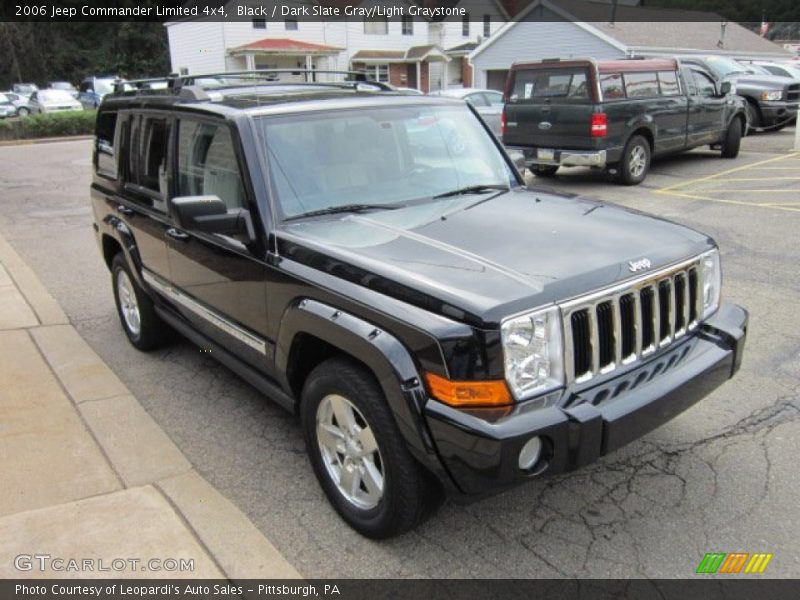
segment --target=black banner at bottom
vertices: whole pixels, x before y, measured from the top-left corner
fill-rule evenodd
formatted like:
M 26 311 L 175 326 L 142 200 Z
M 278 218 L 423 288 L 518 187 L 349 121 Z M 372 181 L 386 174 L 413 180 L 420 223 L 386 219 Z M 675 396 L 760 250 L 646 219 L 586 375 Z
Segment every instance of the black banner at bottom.
M 421 580 L 386 580 L 318 579 L 296 580 L 206 580 L 174 579 L 144 580 L 126 579 L 0 580 L 0 600 L 84 600 L 89 599 L 116 600 L 181 600 L 214 599 L 218 600 L 295 599 L 322 598 L 337 600 L 411 599 L 416 600 L 452 599 L 465 600 L 489 600 L 512 598 L 531 600 L 597 600 L 631 598 L 639 600 L 755 600 L 793 600 L 800 596 L 800 580 L 750 579 L 699 576 L 690 580 L 465 580 L 461 579 Z

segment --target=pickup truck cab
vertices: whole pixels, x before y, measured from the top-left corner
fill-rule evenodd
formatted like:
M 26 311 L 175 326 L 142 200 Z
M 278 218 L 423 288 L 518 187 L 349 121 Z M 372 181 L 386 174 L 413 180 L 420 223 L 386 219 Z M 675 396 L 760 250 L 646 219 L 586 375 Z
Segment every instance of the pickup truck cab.
M 587 166 L 607 169 L 624 184 L 638 184 L 645 179 L 653 157 L 678 152 L 705 145 L 720 149 L 723 157 L 732 158 L 738 155 L 740 140 L 747 126 L 744 100 L 730 93 L 730 83 L 718 84 L 701 66 L 683 66 L 674 57 L 661 59 L 596 61 L 592 59 L 547 60 L 513 64 L 505 88 L 505 111 L 503 119 L 503 141 L 505 145 L 522 151 L 527 165 L 539 176 L 553 176 L 560 166 Z

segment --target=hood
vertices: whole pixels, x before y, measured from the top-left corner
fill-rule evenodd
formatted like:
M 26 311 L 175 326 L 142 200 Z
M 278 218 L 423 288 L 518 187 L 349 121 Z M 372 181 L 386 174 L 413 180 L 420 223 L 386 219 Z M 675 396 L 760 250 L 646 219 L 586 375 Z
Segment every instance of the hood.
M 782 76 L 776 75 L 746 74 L 732 75 L 724 78 L 738 84 L 744 84 L 759 87 L 782 89 L 788 85 L 800 83 L 800 80 Z
M 281 255 L 444 315 L 482 327 L 496 327 L 505 316 L 589 292 L 634 277 L 627 262 L 648 258 L 652 270 L 689 258 L 713 246 L 713 241 L 704 235 L 677 224 L 595 201 L 518 189 L 491 197 L 467 196 L 402 209 L 286 223 L 278 235 Z

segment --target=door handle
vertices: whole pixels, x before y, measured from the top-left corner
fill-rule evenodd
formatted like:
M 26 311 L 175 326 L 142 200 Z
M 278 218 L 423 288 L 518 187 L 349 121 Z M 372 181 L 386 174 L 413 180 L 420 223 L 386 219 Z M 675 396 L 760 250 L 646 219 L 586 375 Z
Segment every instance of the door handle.
M 134 215 L 135 211 L 121 204 L 116 207 L 116 212 L 123 215 L 129 216 Z
M 166 234 L 174 239 L 184 241 L 188 240 L 190 238 L 189 234 L 183 232 L 175 228 L 169 228 L 166 232 Z

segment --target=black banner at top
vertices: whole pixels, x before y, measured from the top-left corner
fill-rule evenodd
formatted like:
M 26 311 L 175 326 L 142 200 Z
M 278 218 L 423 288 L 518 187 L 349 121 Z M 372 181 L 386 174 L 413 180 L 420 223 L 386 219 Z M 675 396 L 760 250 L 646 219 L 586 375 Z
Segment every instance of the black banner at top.
M 228 21 L 262 20 L 266 22 L 351 20 L 480 21 L 488 17 L 494 20 L 513 21 L 525 20 L 550 21 L 563 20 L 589 22 L 688 22 L 729 21 L 759 23 L 765 20 L 772 22 L 800 22 L 800 2 L 794 0 L 630 0 L 226 0 L 6 0 L 0 9 L 0 21 L 65 22 L 111 22 L 138 21 L 163 22 L 189 20 Z

